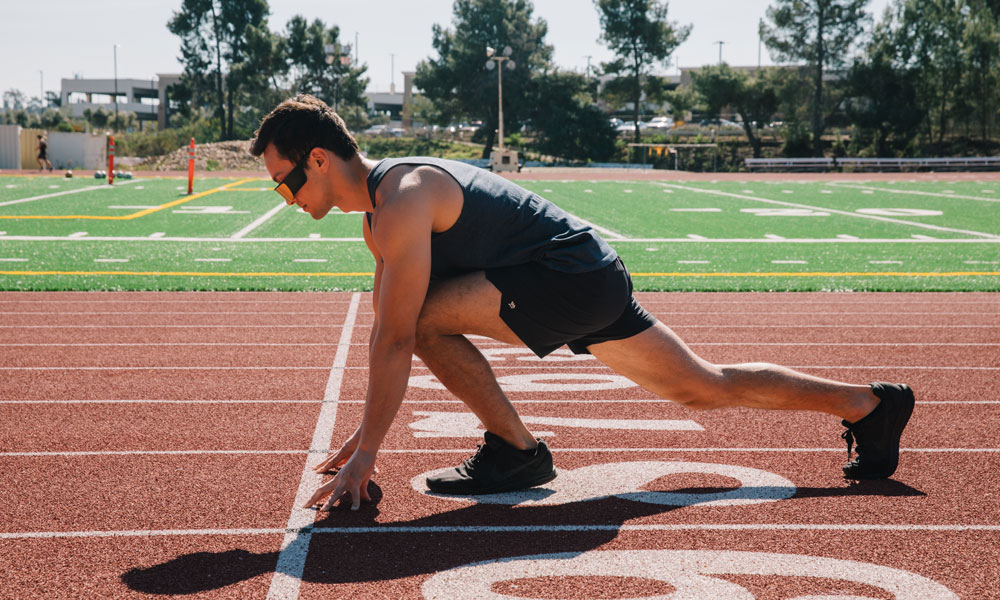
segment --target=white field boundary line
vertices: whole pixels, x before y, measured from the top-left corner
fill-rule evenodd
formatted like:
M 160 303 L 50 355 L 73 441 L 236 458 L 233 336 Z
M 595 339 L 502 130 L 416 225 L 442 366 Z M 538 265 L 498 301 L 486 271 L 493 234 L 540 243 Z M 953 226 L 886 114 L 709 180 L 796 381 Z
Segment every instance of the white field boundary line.
M 0 458 L 90 457 L 133 456 L 172 456 L 189 455 L 193 456 L 214 455 L 299 455 L 308 454 L 310 460 L 317 464 L 329 454 L 329 450 L 238 450 L 133 450 L 111 451 L 16 451 L 0 453 Z M 763 452 L 772 453 L 844 453 L 844 448 L 725 448 L 717 447 L 695 448 L 647 448 L 554 448 L 554 454 L 573 453 L 751 453 Z M 900 453 L 937 454 L 1000 454 L 1000 448 L 901 448 Z M 461 449 L 392 449 L 380 450 L 380 454 L 469 454 L 469 448 Z M 300 527 L 305 527 L 314 520 L 316 510 L 300 509 L 309 513 L 309 520 Z M 305 502 L 314 490 L 310 487 L 310 493 L 301 500 Z M 321 478 L 316 476 L 317 488 Z
M 829 182 L 827 185 L 838 187 L 885 192 L 890 193 L 956 199 L 963 199 L 993 203 L 999 203 L 1000 199 L 975 196 L 931 192 L 912 190 L 906 190 L 894 188 L 883 188 L 874 186 L 848 183 L 842 182 Z
M 314 472 L 314 468 L 320 464 L 329 450 L 336 421 L 336 416 L 354 327 L 362 293 L 356 292 L 351 295 L 351 302 L 344 320 L 337 350 L 324 394 L 324 399 L 313 435 L 288 523 L 267 597 L 270 600 L 293 600 L 297 598 L 311 539 L 310 531 L 315 520 L 316 511 L 302 507 L 320 485 L 322 481 L 322 475 Z
M 160 536 L 235 536 L 284 534 L 288 536 L 322 534 L 366 534 L 491 533 L 531 533 L 560 532 L 567 533 L 600 531 L 617 532 L 644 532 L 653 531 L 666 532 L 689 531 L 795 531 L 928 532 L 1000 532 L 1000 525 L 984 524 L 748 524 L 731 523 L 727 524 L 649 524 L 595 525 L 591 524 L 571 525 L 519 525 L 502 526 L 498 525 L 466 526 L 401 526 L 387 525 L 375 527 L 311 527 L 306 530 L 289 528 L 215 529 L 137 530 L 2 532 L 0 539 L 35 539 L 102 538 L 113 537 L 124 538 Z
M 35 201 L 45 199 L 84 192 L 101 189 L 114 189 L 110 185 L 97 185 L 95 186 L 90 186 L 78 189 L 52 193 L 26 198 L 2 202 L 0 202 L 0 207 Z M 118 185 L 125 185 L 129 183 L 135 183 L 139 180 L 123 181 Z
M 283 201 L 276 206 L 244 228 L 239 231 L 232 236 L 231 239 L 239 239 L 243 238 L 248 234 L 268 221 L 284 207 L 287 204 Z
M 1000 236 L 988 233 L 951 228 L 875 215 L 869 215 L 829 208 L 769 199 L 742 194 L 713 190 L 656 182 L 660 186 L 683 190 L 698 193 L 723 196 L 769 204 L 827 212 L 850 217 L 884 222 L 950 233 L 957 233 L 996 240 L 1000 240 Z

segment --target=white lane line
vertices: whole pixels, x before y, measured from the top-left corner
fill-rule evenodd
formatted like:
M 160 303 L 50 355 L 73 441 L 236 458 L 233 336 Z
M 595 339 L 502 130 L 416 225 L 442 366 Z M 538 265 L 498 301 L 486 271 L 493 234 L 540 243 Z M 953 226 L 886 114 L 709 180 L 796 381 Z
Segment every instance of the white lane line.
M 780 201 L 710 189 L 706 189 L 656 182 L 657 185 L 666 186 L 688 191 L 755 201 L 770 204 L 820 211 L 824 211 L 850 217 L 874 220 L 896 224 L 952 233 L 957 233 L 990 239 L 1000 239 L 996 234 L 945 227 L 882 216 L 864 214 L 830 208 L 813 206 L 804 204 Z
M 151 239 L 157 239 L 164 238 L 166 234 L 164 233 L 166 232 L 155 232 L 147 236 Z
M 279 370 L 290 371 L 324 370 L 328 367 L 316 366 L 243 366 L 239 365 L 227 366 L 165 366 L 152 365 L 144 366 L 0 366 L 0 371 L 159 371 L 197 371 L 244 370 L 259 371 Z M 889 365 L 782 365 L 794 369 L 847 369 L 878 370 L 882 369 L 903 370 L 980 371 L 1000 371 L 1000 367 L 984 366 Z M 531 371 L 544 370 L 550 371 L 565 368 L 554 364 L 539 366 L 506 365 L 492 364 L 493 370 L 514 369 Z M 611 370 L 605 366 L 573 365 L 572 370 Z M 343 366 L 342 370 L 358 371 L 367 370 L 368 366 Z M 412 370 L 429 370 L 425 365 L 413 364 Z
M 267 596 L 269 600 L 293 600 L 297 598 L 311 538 L 311 531 L 317 511 L 301 507 L 321 484 L 322 476 L 312 470 L 321 463 L 330 447 L 351 340 L 362 293 L 354 292 L 342 329 L 338 347 L 324 394 L 324 400 L 314 432 L 288 523 L 275 570 Z
M 225 449 L 213 450 L 133 450 L 111 451 L 24 451 L 0 452 L 0 458 L 34 458 L 112 456 L 211 455 L 309 455 L 307 460 L 318 465 L 329 453 L 329 449 L 293 450 L 285 449 L 263 450 Z M 610 448 L 560 448 L 552 450 L 556 455 L 568 453 L 713 453 L 844 453 L 844 447 L 829 448 L 811 447 L 796 448 L 780 447 L 734 447 L 681 447 L 642 447 Z M 1000 454 L 1000 448 L 901 448 L 900 453 L 939 454 Z M 468 448 L 436 449 L 405 449 L 381 449 L 379 454 L 469 454 Z M 309 509 L 299 509 L 307 513 L 308 521 L 296 521 L 298 527 L 308 527 L 314 520 L 317 511 Z M 305 502 L 312 493 L 312 487 L 301 502 Z M 316 475 L 317 488 L 322 477 Z M 294 528 L 290 519 L 289 528 Z M 328 402 L 332 406 L 338 402 Z
M 70 239 L 77 239 L 85 237 L 88 235 L 88 232 L 76 232 L 67 236 Z
M 807 264 L 807 261 L 801 260 L 772 260 L 771 263 L 774 264 Z
M 284 207 L 287 204 L 283 201 L 277 205 L 262 216 L 250 224 L 233 235 L 231 239 L 239 239 L 243 238 L 248 234 L 268 221 Z
M 328 259 L 316 259 L 300 258 L 298 259 L 294 259 L 293 262 L 298 263 L 326 263 Z
M 665 532 L 688 531 L 863 531 L 944 532 L 1000 532 L 1000 525 L 986 524 L 798 524 L 724 523 L 720 524 L 611 524 L 551 525 L 413 526 L 380 525 L 376 527 L 309 527 L 307 531 L 285 528 L 139 530 L 40 531 L 28 532 L 0 532 L 0 539 L 49 539 L 74 538 L 180 536 L 234 536 L 263 535 L 310 536 L 314 534 L 387 534 L 412 533 L 417 534 L 440 533 L 513 533 L 623 531 L 658 531 Z M 299 592 L 296 585 L 294 598 Z
M 78 189 L 52 193 L 15 200 L 0 202 L 0 207 L 35 201 L 50 198 L 100 189 L 109 189 L 109 186 L 103 185 L 99 185 L 97 186 L 91 186 Z
M 0 258 L 0 262 L 28 262 L 28 259 L 24 258 Z
M 233 260 L 229 258 L 194 258 L 195 262 L 230 262 Z
M 98 258 L 93 260 L 96 263 L 128 263 L 130 259 L 110 258 Z

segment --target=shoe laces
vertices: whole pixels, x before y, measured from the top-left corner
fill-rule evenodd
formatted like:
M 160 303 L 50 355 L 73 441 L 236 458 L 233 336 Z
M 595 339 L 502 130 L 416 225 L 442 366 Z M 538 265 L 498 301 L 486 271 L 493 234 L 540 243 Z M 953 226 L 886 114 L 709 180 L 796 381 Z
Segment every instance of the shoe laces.
M 470 471 L 476 469 L 478 464 L 485 462 L 492 449 L 486 444 L 477 444 L 477 450 L 470 458 L 463 461 L 465 468 Z
M 848 459 L 850 459 L 855 440 L 854 435 L 852 430 L 848 427 L 841 435 L 842 439 L 846 441 L 847 445 Z

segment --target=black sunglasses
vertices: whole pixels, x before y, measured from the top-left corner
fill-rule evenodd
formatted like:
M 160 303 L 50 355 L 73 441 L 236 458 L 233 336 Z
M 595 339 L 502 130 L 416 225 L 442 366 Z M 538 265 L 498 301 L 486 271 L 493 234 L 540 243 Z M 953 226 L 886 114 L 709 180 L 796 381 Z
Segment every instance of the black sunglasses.
M 307 179 L 304 170 L 304 166 L 309 156 L 308 152 L 283 179 L 274 189 L 280 195 L 285 199 L 288 204 L 292 203 L 295 196 L 305 183 Z

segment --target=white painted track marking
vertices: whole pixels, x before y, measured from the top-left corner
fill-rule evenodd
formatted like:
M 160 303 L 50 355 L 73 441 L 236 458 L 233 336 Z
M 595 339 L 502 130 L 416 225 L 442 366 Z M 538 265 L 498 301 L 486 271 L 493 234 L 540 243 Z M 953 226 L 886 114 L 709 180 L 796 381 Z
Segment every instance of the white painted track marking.
M 527 579 L 574 577 L 633 577 L 667 583 L 673 590 L 669 596 L 655 596 L 660 599 L 687 600 L 751 600 L 755 597 L 748 589 L 728 579 L 715 576 L 738 575 L 764 577 L 770 583 L 777 583 L 776 577 L 803 577 L 833 580 L 829 585 L 836 589 L 846 582 L 873 587 L 888 593 L 896 600 L 960 600 L 952 591 L 934 580 L 900 569 L 858 561 L 814 556 L 760 552 L 712 550 L 596 550 L 585 552 L 555 553 L 502 558 L 460 566 L 435 574 L 423 584 L 421 590 L 425 600 L 515 600 L 522 597 L 495 592 L 499 584 Z M 873 600 L 869 597 L 837 595 L 796 596 L 797 600 Z
M 658 185 L 667 186 L 692 192 L 736 198 L 801 209 L 806 209 L 814 211 L 827 212 L 844 216 L 881 221 L 896 224 L 952 233 L 957 233 L 990 239 L 1000 239 L 996 234 L 945 227 L 875 215 L 869 215 L 823 207 L 819 207 L 796 203 L 773 200 L 742 194 L 738 194 L 716 190 L 697 188 L 672 184 L 657 182 Z
M 361 294 L 355 291 L 352 296 L 342 329 L 336 354 L 324 394 L 324 400 L 303 469 L 293 508 L 287 524 L 288 533 L 284 537 L 267 598 L 271 600 L 293 600 L 297 598 L 311 538 L 310 528 L 315 521 L 316 511 L 302 507 L 320 485 L 323 475 L 315 473 L 313 469 L 321 463 L 330 446 L 336 419 L 337 410 L 354 327 L 357 317 Z
M 254 221 L 250 224 L 233 235 L 231 239 L 240 239 L 245 237 L 251 232 L 259 227 L 268 221 L 284 207 L 287 205 L 283 200 L 277 205 L 262 216 Z
M 526 425 L 549 426 L 590 429 L 640 431 L 704 431 L 703 427 L 691 420 L 641 419 L 593 419 L 537 416 L 522 414 L 521 419 Z M 482 438 L 485 432 L 478 417 L 468 412 L 413 411 L 413 416 L 422 418 L 408 424 L 415 438 Z M 555 432 L 535 430 L 532 435 L 549 438 L 556 436 Z
M 690 506 L 711 507 L 742 506 L 780 501 L 791 497 L 798 491 L 793 482 L 777 474 L 754 468 L 723 464 L 674 461 L 623 461 L 584 466 L 573 469 L 560 469 L 556 479 L 541 486 L 518 491 L 472 496 L 435 494 L 427 490 L 426 479 L 430 476 L 449 471 L 452 467 L 422 473 L 411 479 L 411 487 L 419 493 L 438 498 L 459 502 L 516 506 L 553 506 L 615 498 L 646 504 L 686 507 Z M 644 490 L 644 486 L 663 477 L 683 474 L 697 474 L 718 476 L 740 481 L 740 487 L 719 492 L 699 493 L 654 491 Z
M 754 524 L 732 523 L 710 524 L 681 524 L 565 525 L 455 526 L 404 526 L 382 525 L 370 527 L 316 527 L 308 529 L 311 534 L 342 534 L 413 533 L 417 534 L 438 533 L 512 533 L 618 531 L 659 531 L 663 532 L 682 531 L 808 531 L 919 532 L 1000 532 L 1000 525 L 960 524 L 841 524 Z M 299 532 L 283 528 L 248 528 L 242 529 L 119 530 L 0 532 L 0 539 L 39 539 L 117 537 L 181 536 L 229 536 L 286 534 Z
M 838 187 L 866 190 L 897 194 L 912 195 L 953 199 L 962 199 L 979 201 L 993 203 L 1000 202 L 1000 199 L 994 198 L 986 198 L 975 196 L 959 195 L 947 193 L 940 193 L 912 190 L 907 190 L 891 188 L 884 188 L 855 184 L 836 182 L 830 182 L 830 185 Z

